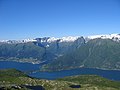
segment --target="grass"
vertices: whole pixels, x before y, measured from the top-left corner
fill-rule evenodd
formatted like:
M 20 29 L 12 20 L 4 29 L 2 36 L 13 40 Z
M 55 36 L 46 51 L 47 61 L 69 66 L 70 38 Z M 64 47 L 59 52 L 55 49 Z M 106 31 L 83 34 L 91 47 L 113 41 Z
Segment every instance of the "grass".
M 20 71 L 13 69 L 9 69 L 5 70 L 0 70 L 0 87 L 5 87 L 5 89 L 3 90 L 13 90 L 15 89 L 11 87 L 14 85 L 19 86 L 24 85 L 37 86 L 37 85 L 44 86 L 42 87 L 46 90 L 120 90 L 120 82 L 114 81 L 109 80 L 102 77 L 101 77 L 94 75 L 87 75 L 73 76 L 62 78 L 55 80 L 48 80 L 32 78 Z M 80 88 L 71 88 L 70 85 L 79 85 L 82 87 Z M 21 88 L 21 89 L 18 90 L 29 90 L 28 88 L 24 87 Z

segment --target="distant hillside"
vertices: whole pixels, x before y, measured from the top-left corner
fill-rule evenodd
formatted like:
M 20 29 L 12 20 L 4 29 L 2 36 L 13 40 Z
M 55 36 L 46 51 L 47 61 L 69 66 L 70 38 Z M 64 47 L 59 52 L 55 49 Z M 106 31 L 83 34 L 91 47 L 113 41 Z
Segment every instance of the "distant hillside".
M 55 80 L 46 80 L 33 78 L 28 76 L 22 72 L 14 69 L 8 69 L 6 70 L 0 70 L 0 90 L 30 90 L 31 87 L 32 89 L 33 90 L 87 90 L 85 89 L 90 90 L 119 90 L 120 88 L 120 82 L 112 81 L 109 80 L 95 75 L 89 75 L 73 76 L 67 77 Z M 35 89 L 35 88 L 39 88 L 40 89 Z
M 53 62 L 43 66 L 42 70 L 59 70 L 75 68 L 85 67 L 90 68 L 96 68 L 105 69 L 109 69 L 116 70 L 114 69 L 120 70 L 120 43 L 118 42 L 116 42 L 110 39 L 94 39 L 92 40 L 91 40 L 85 44 L 83 44 L 83 45 L 72 52 L 69 52 L 55 60 Z

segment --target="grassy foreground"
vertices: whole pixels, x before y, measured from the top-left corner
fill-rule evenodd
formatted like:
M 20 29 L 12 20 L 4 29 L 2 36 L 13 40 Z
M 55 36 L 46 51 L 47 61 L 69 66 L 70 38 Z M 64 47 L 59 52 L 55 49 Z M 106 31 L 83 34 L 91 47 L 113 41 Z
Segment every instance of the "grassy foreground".
M 63 78 L 55 80 L 50 80 L 38 79 L 30 77 L 22 72 L 15 69 L 8 69 L 6 70 L 0 70 L 0 90 L 31 90 L 30 88 L 27 88 L 27 86 L 41 86 L 42 88 L 38 90 L 119 90 L 120 90 L 120 82 L 114 81 L 109 80 L 95 75 L 88 75 L 72 76 Z M 77 85 L 81 86 L 79 88 L 75 87 L 76 88 L 70 87 L 71 85 L 75 86 Z M 37 90 L 38 89 L 32 89 L 33 90 Z

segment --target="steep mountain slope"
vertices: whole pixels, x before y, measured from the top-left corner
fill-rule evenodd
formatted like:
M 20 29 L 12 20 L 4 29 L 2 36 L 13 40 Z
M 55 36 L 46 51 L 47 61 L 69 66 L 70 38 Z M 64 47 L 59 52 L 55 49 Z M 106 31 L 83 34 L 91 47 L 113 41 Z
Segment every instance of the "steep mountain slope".
M 87 43 L 78 48 L 72 52 L 66 54 L 60 57 L 56 60 L 55 60 L 51 63 L 42 67 L 43 70 L 58 70 L 74 68 L 78 68 L 83 67 L 92 68 L 109 69 L 114 69 L 112 70 L 116 69 L 120 70 L 120 43 L 112 40 L 110 39 L 94 39 L 87 42 Z

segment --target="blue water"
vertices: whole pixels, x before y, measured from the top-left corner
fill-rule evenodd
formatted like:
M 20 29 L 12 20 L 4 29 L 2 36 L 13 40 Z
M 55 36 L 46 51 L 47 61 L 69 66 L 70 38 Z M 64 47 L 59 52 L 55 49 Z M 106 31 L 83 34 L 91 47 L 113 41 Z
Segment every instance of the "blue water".
M 30 76 L 36 77 L 39 78 L 52 79 L 61 78 L 66 76 L 79 75 L 98 75 L 109 79 L 114 80 L 120 81 L 120 71 L 105 70 L 94 69 L 88 68 L 79 68 L 79 69 L 65 70 L 54 72 L 38 72 L 30 74 Z
M 40 72 L 30 73 L 29 75 L 33 77 L 39 78 L 52 80 L 54 79 L 61 78 L 66 76 L 79 75 L 91 75 L 89 74 L 97 75 L 113 80 L 115 80 L 120 81 L 120 71 L 114 70 L 102 70 L 98 69 L 84 68 L 78 68 L 80 69 L 65 70 L 54 72 Z M 19 70 L 27 72 L 25 71 L 34 71 L 39 70 L 39 69 L 41 65 L 37 64 L 23 63 L 8 61 L 0 61 L 0 69 L 4 69 L 8 68 L 6 69 L 11 68 L 15 68 Z

